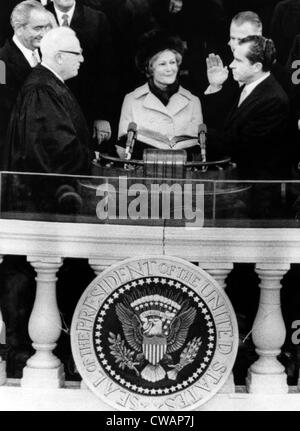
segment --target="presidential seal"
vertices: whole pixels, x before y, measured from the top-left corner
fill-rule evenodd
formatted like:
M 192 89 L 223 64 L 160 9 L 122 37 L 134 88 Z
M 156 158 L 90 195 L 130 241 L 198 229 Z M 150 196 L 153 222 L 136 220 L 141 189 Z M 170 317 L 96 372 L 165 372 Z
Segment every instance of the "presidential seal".
M 88 387 L 107 404 L 120 410 L 193 410 L 211 398 L 223 385 L 231 372 L 237 352 L 238 342 L 238 333 L 235 315 L 227 296 L 212 277 L 198 267 L 178 258 L 159 256 L 129 259 L 107 269 L 88 286 L 77 305 L 73 318 L 71 332 L 72 351 L 77 368 Z

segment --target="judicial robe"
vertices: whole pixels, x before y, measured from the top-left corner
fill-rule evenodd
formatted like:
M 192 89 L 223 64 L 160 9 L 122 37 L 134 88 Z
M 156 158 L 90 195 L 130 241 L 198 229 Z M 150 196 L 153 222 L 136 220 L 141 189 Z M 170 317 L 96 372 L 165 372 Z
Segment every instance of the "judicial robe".
M 79 106 L 74 97 L 66 85 L 48 69 L 40 65 L 33 69 L 20 92 L 13 110 L 8 130 L 8 143 L 5 158 L 6 169 L 12 171 L 19 171 L 68 174 L 89 174 L 89 163 L 91 158 L 89 133 L 85 119 Z

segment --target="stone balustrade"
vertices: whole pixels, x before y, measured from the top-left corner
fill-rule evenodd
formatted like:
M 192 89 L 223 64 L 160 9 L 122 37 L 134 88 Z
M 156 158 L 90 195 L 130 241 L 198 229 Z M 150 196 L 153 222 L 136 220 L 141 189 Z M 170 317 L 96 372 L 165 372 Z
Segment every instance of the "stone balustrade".
M 140 226 L 128 226 L 24 221 L 16 220 L 0 220 L 0 255 L 12 254 L 25 255 L 36 272 L 36 295 L 28 329 L 35 352 L 28 360 L 20 384 L 25 388 L 58 388 L 64 386 L 64 371 L 61 361 L 53 353 L 61 332 L 61 321 L 56 299 L 56 283 L 57 271 L 63 264 L 63 259 L 69 257 L 87 259 L 96 276 L 113 264 L 129 257 L 137 256 L 160 255 L 176 256 L 198 264 L 204 270 L 217 280 L 222 288 L 226 288 L 226 277 L 230 274 L 234 263 L 255 263 L 255 270 L 260 280 L 260 298 L 252 332 L 252 339 L 259 358 L 250 366 L 247 381 L 247 389 L 250 394 L 284 394 L 288 392 L 287 377 L 284 368 L 277 358 L 285 339 L 286 332 L 280 306 L 280 293 L 282 277 L 288 272 L 292 263 L 300 263 L 300 232 L 295 229 L 183 228 L 171 228 Z M 231 375 L 226 392 L 234 392 L 234 383 Z M 0 336 L 3 325 L 0 312 Z

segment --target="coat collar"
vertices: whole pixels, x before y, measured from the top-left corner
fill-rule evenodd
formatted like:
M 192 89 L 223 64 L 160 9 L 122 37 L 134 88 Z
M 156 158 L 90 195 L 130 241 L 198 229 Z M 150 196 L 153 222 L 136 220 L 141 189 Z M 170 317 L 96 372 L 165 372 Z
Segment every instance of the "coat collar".
M 171 96 L 168 106 L 164 106 L 162 102 L 150 91 L 148 83 L 145 83 L 143 86 L 139 87 L 133 91 L 133 97 L 136 99 L 144 98 L 143 102 L 143 106 L 148 109 L 155 110 L 165 114 L 169 116 L 173 116 L 186 107 L 189 103 L 193 97 L 191 93 L 187 90 L 180 86 L 179 87 L 178 92 Z

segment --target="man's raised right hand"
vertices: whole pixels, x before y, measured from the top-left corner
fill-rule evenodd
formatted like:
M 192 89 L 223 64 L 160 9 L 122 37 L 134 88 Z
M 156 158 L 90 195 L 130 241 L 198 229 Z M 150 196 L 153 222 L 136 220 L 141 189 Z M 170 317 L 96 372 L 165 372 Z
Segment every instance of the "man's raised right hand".
M 212 53 L 206 58 L 207 68 L 207 75 L 209 83 L 212 87 L 221 88 L 224 83 L 227 80 L 229 72 L 227 66 L 224 67 L 223 63 L 219 55 L 216 55 Z

